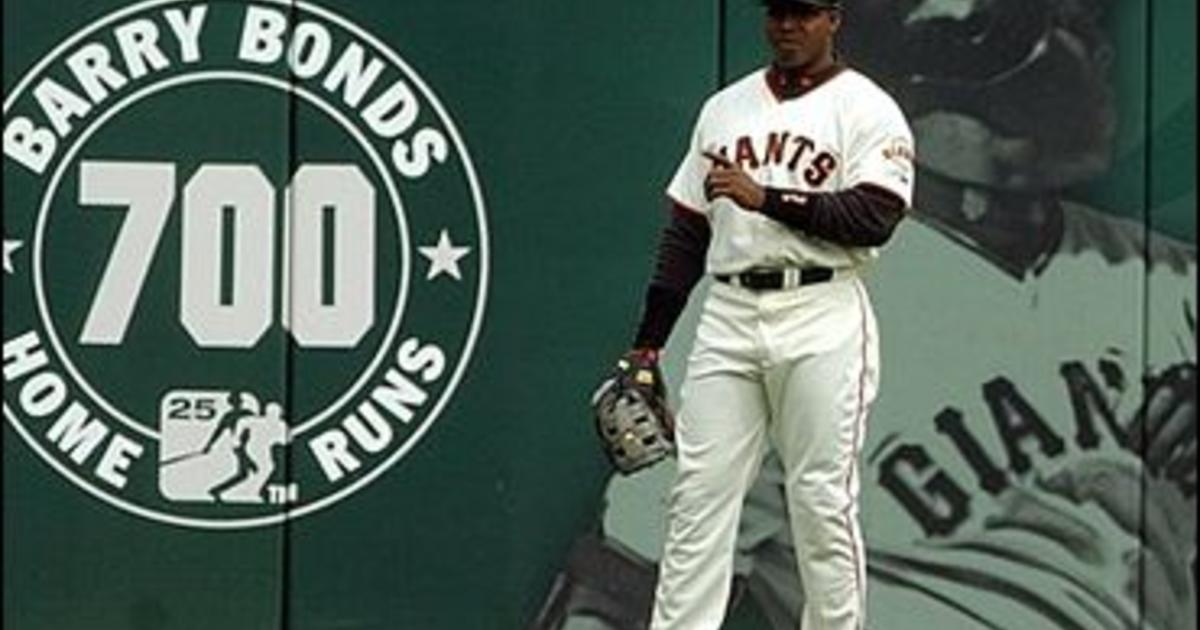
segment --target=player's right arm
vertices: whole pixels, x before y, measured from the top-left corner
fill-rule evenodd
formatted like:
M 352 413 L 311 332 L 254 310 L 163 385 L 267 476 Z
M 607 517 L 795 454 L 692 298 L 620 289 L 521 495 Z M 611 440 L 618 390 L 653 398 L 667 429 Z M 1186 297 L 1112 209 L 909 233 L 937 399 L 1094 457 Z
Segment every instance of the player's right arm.
M 633 343 L 635 352 L 654 355 L 664 346 L 692 291 L 703 275 L 707 251 L 712 235 L 707 213 L 709 203 L 705 194 L 705 180 L 708 169 L 703 147 L 704 126 L 708 108 L 707 104 L 702 110 L 694 127 L 689 146 L 667 189 L 667 195 L 671 202 L 669 219 L 660 236 L 653 273 L 646 289 L 642 314 Z

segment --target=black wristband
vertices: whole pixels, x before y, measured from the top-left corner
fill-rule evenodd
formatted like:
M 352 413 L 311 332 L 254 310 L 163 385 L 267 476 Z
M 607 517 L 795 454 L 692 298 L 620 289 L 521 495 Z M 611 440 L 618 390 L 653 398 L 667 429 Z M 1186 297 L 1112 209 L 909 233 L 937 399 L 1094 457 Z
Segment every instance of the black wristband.
M 760 212 L 766 216 L 796 229 L 805 230 L 811 225 L 811 216 L 805 211 L 811 199 L 810 194 L 767 187 L 765 191 L 765 198 Z

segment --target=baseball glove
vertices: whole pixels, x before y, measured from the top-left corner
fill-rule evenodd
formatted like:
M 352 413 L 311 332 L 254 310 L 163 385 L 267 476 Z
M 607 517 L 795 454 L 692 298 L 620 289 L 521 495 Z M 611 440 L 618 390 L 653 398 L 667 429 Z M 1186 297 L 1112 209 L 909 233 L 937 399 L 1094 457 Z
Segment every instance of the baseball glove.
M 604 451 L 617 470 L 627 475 L 658 462 L 674 452 L 674 424 L 657 358 L 657 351 L 633 350 L 622 357 L 613 371 L 601 384 L 591 398 L 591 405 L 597 429 Z

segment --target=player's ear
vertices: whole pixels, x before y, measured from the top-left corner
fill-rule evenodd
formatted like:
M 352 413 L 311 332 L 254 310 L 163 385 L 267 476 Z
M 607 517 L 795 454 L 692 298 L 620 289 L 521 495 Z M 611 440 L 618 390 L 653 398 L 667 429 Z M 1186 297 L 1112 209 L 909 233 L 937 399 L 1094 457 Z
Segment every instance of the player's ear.
M 834 9 L 827 12 L 828 18 L 830 22 L 830 27 L 831 33 L 837 33 L 841 24 L 843 15 L 841 10 Z

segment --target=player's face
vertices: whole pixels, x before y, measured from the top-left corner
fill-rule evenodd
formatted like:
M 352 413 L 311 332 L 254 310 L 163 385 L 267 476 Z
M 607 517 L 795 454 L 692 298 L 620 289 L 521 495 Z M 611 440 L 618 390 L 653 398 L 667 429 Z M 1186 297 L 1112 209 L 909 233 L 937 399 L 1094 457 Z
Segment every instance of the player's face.
M 767 6 L 765 24 L 766 37 L 773 50 L 776 65 L 789 68 L 801 68 L 826 59 L 831 56 L 833 37 L 840 23 L 840 13 L 835 10 L 799 3 L 772 3 Z
M 924 164 L 955 179 L 995 187 L 1027 189 L 1060 189 L 1101 175 L 1109 166 L 1116 121 L 1114 94 L 1109 75 L 1111 44 L 1094 14 L 1116 3 L 1085 0 L 1066 2 L 1030 2 L 1023 0 L 995 0 L 962 4 L 935 0 L 900 2 L 893 0 L 858 0 L 855 5 L 855 28 L 849 29 L 838 45 L 855 64 L 889 87 L 912 120 Z M 973 160 L 958 159 L 964 150 Z

